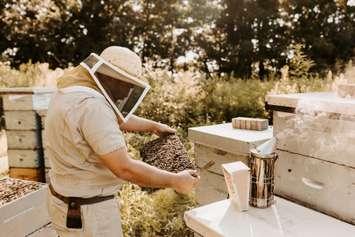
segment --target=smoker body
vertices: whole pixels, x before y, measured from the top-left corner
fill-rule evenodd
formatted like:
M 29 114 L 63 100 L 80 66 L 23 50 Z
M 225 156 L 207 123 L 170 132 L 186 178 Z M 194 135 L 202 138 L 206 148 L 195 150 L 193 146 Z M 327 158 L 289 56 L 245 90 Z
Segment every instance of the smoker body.
M 355 100 L 339 98 L 334 93 L 302 93 L 304 94 L 273 95 L 266 98 L 268 108 L 273 110 L 274 135 L 277 139 L 277 150 L 279 158 L 275 168 L 275 193 L 281 196 L 353 224 L 355 223 Z

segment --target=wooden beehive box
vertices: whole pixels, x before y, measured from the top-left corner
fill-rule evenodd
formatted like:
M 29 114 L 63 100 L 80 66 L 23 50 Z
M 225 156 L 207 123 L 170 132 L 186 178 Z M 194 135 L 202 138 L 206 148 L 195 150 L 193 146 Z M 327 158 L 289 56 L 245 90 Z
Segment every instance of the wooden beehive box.
M 273 113 L 274 134 L 278 141 L 277 146 L 279 157 L 275 167 L 275 193 L 294 201 L 348 222 L 355 225 L 355 161 L 354 157 L 355 151 L 354 139 L 355 129 L 355 100 L 338 98 L 334 93 L 306 93 L 302 94 L 276 95 L 266 97 L 268 104 Z M 307 110 L 302 109 L 307 101 Z
M 5 88 L 0 90 L 0 92 L 2 99 L 2 105 L 3 115 L 5 119 L 5 125 L 7 137 L 8 155 L 8 163 L 10 167 L 10 176 L 16 178 L 27 179 L 37 181 L 44 181 L 44 176 L 45 170 L 42 131 L 44 127 L 44 116 L 49 104 L 50 99 L 55 89 L 47 88 Z
M 262 131 L 258 131 L 238 129 L 234 129 L 231 123 L 222 124 L 202 127 L 189 128 L 189 138 L 194 144 L 194 149 L 197 166 L 200 168 L 206 167 L 206 170 L 201 170 L 201 182 L 197 189 L 197 197 L 199 204 L 204 204 L 219 200 L 225 199 L 227 196 L 227 190 L 221 165 L 224 163 L 229 163 L 235 161 L 241 161 L 248 165 L 248 160 L 250 149 L 255 147 L 272 138 L 273 134 L 271 126 L 268 130 Z
M 50 222 L 47 207 L 47 194 L 48 190 L 47 185 L 26 181 L 7 178 L 0 181 L 1 188 L 0 193 L 0 236 L 23 237 L 28 235 Z M 24 191 L 26 186 L 31 185 L 37 186 L 29 191 Z M 17 193 L 13 193 L 12 189 L 17 186 L 21 187 Z M 6 193 L 7 186 L 7 185 L 11 185 L 11 190 Z M 4 200 L 9 198 L 11 195 L 14 197 L 9 200 Z

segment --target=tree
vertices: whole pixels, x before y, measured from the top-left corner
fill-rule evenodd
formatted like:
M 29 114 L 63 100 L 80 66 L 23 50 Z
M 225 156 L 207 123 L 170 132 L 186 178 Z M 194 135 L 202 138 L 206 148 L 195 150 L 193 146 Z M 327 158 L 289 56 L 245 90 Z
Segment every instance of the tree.
M 185 33 L 174 40 L 173 32 L 177 28 L 182 27 L 183 23 L 179 9 L 182 3 L 178 0 L 158 1 L 146 0 L 103 0 L 99 1 L 93 0 L 83 0 L 79 1 L 65 0 L 42 1 L 38 0 L 24 0 L 18 1 L 6 0 L 1 2 L 5 7 L 0 10 L 0 23 L 1 27 L 0 32 L 4 37 L 0 38 L 0 52 L 8 52 L 6 56 L 16 66 L 31 59 L 34 62 L 49 62 L 52 67 L 65 67 L 69 64 L 77 64 L 91 52 L 99 53 L 104 48 L 112 44 L 130 47 L 140 54 L 144 60 L 157 60 L 168 59 L 172 62 L 183 50 L 186 43 L 181 47 L 176 47 L 177 43 L 181 43 L 189 36 Z
M 294 29 L 291 36 L 294 43 L 301 43 L 305 45 L 304 51 L 315 63 L 314 69 L 317 71 L 322 71 L 336 64 L 337 60 L 345 62 L 355 55 L 354 49 L 355 47 L 355 7 L 350 7 L 343 1 L 339 1 L 319 0 L 315 1 L 299 0 L 290 0 L 288 3 L 287 11 L 291 21 L 293 22 Z
M 286 57 L 280 53 L 286 49 L 288 41 L 284 34 L 286 25 L 280 24 L 279 5 L 279 0 L 254 0 L 250 1 L 240 0 L 224 0 L 223 3 L 224 8 L 216 23 L 216 27 L 214 30 L 214 37 L 212 40 L 213 45 L 206 49 L 208 57 L 214 59 L 219 67 L 219 72 L 233 73 L 238 76 L 245 77 L 249 77 L 252 72 L 252 64 L 257 62 L 259 74 L 261 78 L 265 76 L 267 71 L 284 63 Z

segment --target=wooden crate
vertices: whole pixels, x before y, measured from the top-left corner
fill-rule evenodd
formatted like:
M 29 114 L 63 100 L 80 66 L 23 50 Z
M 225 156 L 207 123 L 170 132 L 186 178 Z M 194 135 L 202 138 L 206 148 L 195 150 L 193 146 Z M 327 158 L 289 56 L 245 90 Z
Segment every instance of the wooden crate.
M 27 168 L 38 168 L 43 166 L 43 162 L 41 156 L 40 150 L 8 150 L 8 155 L 9 163 L 10 167 L 15 167 L 20 168 L 18 167 Z
M 39 129 L 40 119 L 40 117 L 33 111 L 6 111 L 4 112 L 5 120 L 5 125 L 7 130 L 35 130 Z
M 275 193 L 286 198 L 300 203 L 306 206 L 320 211 L 353 224 L 355 224 L 355 169 L 349 167 L 301 155 L 283 151 L 279 151 L 279 158 L 276 163 L 275 172 Z
M 41 138 L 39 133 L 40 132 L 28 130 L 30 131 L 22 130 L 8 130 L 7 132 L 6 130 L 7 138 L 8 149 L 37 149 L 41 148 L 41 142 L 42 144 Z
M 49 223 L 50 221 L 47 209 L 47 197 L 48 189 L 47 185 L 43 185 L 39 190 L 29 193 L 18 199 L 8 203 L 0 207 L 0 230 L 1 228 L 0 236 L 22 237 L 26 236 L 39 229 Z
M 39 168 L 10 168 L 10 174 L 9 172 L 10 177 L 19 179 L 35 181 L 40 182 L 44 182 L 44 178 L 43 169 Z
M 43 110 L 47 109 L 52 95 L 55 90 L 48 88 L 4 88 L 0 90 L 0 94 L 2 94 L 3 102 L 3 108 L 6 112 L 6 110 Z

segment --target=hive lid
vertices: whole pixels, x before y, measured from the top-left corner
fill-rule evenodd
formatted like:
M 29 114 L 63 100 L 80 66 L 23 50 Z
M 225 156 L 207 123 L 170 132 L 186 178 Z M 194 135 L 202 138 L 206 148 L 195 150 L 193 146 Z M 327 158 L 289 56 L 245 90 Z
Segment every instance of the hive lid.
M 318 112 L 335 113 L 344 115 L 355 116 L 355 99 L 342 98 L 338 97 L 335 93 L 331 92 L 315 92 L 313 93 L 298 93 L 290 94 L 270 95 L 266 96 L 266 101 L 272 110 L 279 111 L 280 107 L 285 107 L 298 109 L 305 110 L 309 110 L 314 112 Z
M 255 147 L 272 138 L 273 136 L 273 130 L 271 126 L 266 130 L 262 131 L 258 131 L 238 129 L 233 129 L 232 124 L 230 123 L 221 124 L 208 126 L 189 128 L 188 133 L 189 138 L 192 142 L 200 144 L 205 146 L 214 148 L 228 152 L 233 154 L 244 155 L 248 155 L 251 148 Z
M 11 88 L 0 88 L 0 95 L 5 94 L 42 94 L 51 93 L 55 92 L 56 89 L 55 88 L 47 87 L 15 87 Z

